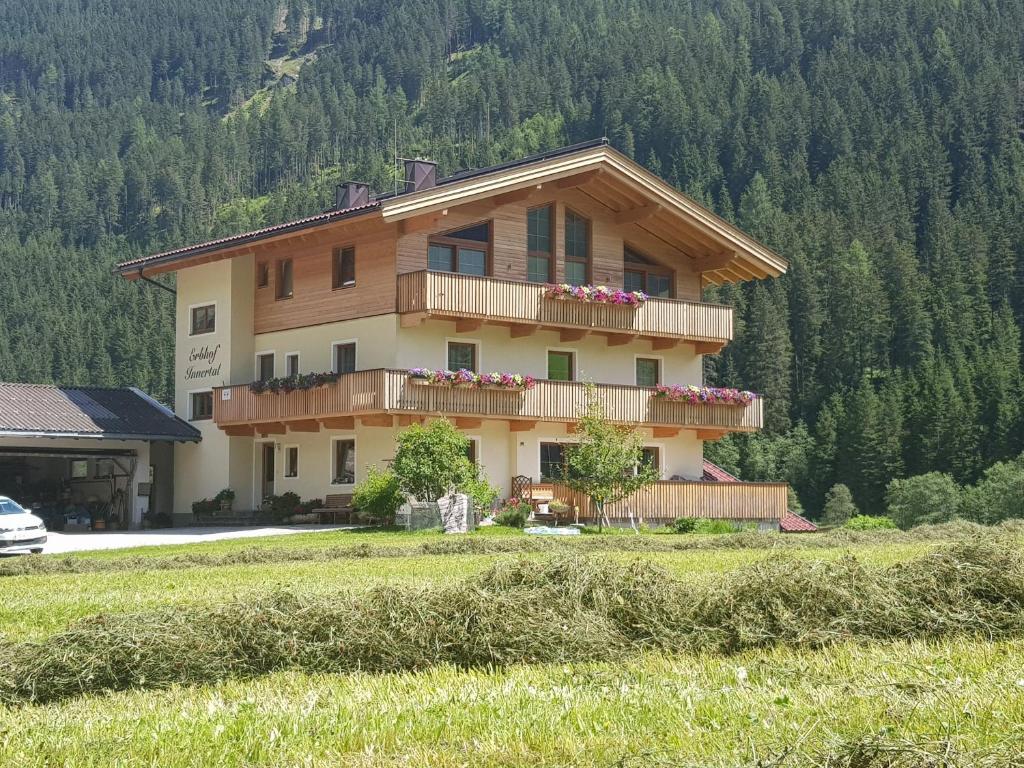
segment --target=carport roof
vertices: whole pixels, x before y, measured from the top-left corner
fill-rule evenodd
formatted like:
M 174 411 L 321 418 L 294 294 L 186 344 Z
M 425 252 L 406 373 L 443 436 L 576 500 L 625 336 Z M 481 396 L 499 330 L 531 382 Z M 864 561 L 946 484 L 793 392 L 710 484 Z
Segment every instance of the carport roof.
M 199 431 L 143 392 L 134 388 L 65 387 L 16 383 L 0 383 L 0 437 L 20 436 L 29 437 L 61 437 L 124 440 L 165 441 L 200 441 Z

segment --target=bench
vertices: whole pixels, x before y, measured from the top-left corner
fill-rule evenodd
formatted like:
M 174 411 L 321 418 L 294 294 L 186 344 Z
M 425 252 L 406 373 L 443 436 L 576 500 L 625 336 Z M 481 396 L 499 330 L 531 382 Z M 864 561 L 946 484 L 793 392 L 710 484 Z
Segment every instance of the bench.
M 325 497 L 324 507 L 312 511 L 319 515 L 321 523 L 325 523 L 330 519 L 331 524 L 337 524 L 341 515 L 342 521 L 348 523 L 352 521 L 353 510 L 352 503 L 352 494 L 330 494 Z

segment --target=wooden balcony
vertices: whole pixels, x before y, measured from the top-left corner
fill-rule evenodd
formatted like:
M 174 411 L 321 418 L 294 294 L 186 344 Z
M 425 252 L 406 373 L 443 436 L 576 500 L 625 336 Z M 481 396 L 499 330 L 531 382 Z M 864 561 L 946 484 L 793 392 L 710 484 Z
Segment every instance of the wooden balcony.
M 592 332 L 605 335 L 610 345 L 625 343 L 637 338 L 651 341 L 655 349 L 668 349 L 683 341 L 695 344 L 697 354 L 711 354 L 719 351 L 733 336 L 733 312 L 731 307 L 706 303 L 654 298 L 634 307 L 546 298 L 545 285 L 443 272 L 422 271 L 399 275 L 397 309 L 406 328 L 430 318 L 456 321 L 458 331 L 472 331 L 485 323 L 509 326 L 513 337 L 528 335 L 540 329 L 560 331 L 563 342 L 575 341 Z
M 442 415 L 454 418 L 457 425 L 470 428 L 484 418 L 507 420 L 512 431 L 530 430 L 537 422 L 575 423 L 587 404 L 587 387 L 583 383 L 540 380 L 532 390 L 516 391 L 491 388 L 467 388 L 426 385 L 409 377 L 407 371 L 378 369 L 341 375 L 335 383 L 308 390 L 255 394 L 244 384 L 217 389 L 214 394 L 214 422 L 232 435 L 283 434 L 287 431 L 317 431 L 322 428 L 352 429 L 357 421 L 365 426 L 390 426 L 407 424 L 420 417 Z M 654 427 L 657 436 L 670 437 L 682 429 L 695 429 L 701 439 L 715 439 L 730 431 L 749 432 L 761 428 L 763 420 L 763 402 L 759 399 L 745 406 L 677 403 L 653 398 L 651 388 L 622 385 L 595 385 L 594 390 L 605 409 L 606 417 L 616 422 Z

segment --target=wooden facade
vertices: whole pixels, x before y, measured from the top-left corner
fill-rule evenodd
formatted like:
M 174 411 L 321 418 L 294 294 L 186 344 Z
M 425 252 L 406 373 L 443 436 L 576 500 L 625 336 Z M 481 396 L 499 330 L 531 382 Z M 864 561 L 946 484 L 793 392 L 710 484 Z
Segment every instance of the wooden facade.
M 703 344 L 699 352 L 717 351 L 733 337 L 733 313 L 730 307 L 708 303 L 652 298 L 637 307 L 608 305 L 546 298 L 544 285 L 516 280 L 485 278 L 442 272 L 420 271 L 398 275 L 397 311 L 403 315 L 403 325 L 416 324 L 424 319 L 473 320 L 529 329 L 575 329 L 610 333 L 615 340 L 637 338 L 668 341 L 685 340 Z

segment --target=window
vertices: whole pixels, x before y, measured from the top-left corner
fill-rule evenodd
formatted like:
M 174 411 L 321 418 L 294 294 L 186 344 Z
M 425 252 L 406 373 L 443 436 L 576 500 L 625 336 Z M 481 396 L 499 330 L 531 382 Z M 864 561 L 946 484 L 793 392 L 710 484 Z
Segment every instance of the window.
M 256 280 L 257 288 L 266 288 L 269 284 L 269 264 L 266 262 L 259 262 L 256 267 Z
M 636 367 L 636 386 L 653 387 L 660 383 L 660 360 L 655 358 L 636 358 L 635 369 Z
M 470 275 L 485 276 L 488 272 L 488 265 L 490 249 L 490 222 L 483 222 L 463 229 L 431 237 L 428 246 L 428 266 L 429 270 L 453 272 Z
M 299 473 L 298 469 L 299 451 L 298 446 L 287 446 L 285 449 L 285 463 L 284 476 L 287 478 L 297 478 Z
M 190 335 L 199 335 L 215 332 L 215 304 L 210 304 L 202 306 L 192 307 L 190 315 Z
M 344 373 L 351 373 L 356 371 L 356 342 L 347 342 L 334 344 L 334 372 L 339 374 Z
M 334 455 L 333 484 L 351 484 L 355 482 L 355 440 L 337 440 L 334 444 Z
M 212 391 L 205 391 L 191 393 L 190 400 L 190 420 L 195 421 L 212 419 L 213 415 L 213 395 Z
M 258 381 L 267 381 L 275 377 L 275 356 L 273 352 L 257 354 L 256 365 L 256 376 Z
M 528 281 L 539 283 L 551 282 L 554 278 L 551 273 L 552 229 L 552 205 L 527 210 L 528 236 Z
M 71 478 L 76 479 L 88 478 L 88 460 L 72 460 L 70 463 Z
M 286 357 L 285 361 L 286 363 L 286 376 L 291 377 L 298 376 L 300 371 L 299 364 L 300 356 L 299 358 L 299 353 L 289 353 Z
M 565 214 L 565 279 L 567 283 L 574 285 L 582 285 L 588 282 L 590 251 L 590 225 L 588 220 L 568 209 Z
M 659 471 L 661 466 L 660 457 L 660 449 L 656 447 L 644 447 L 641 451 L 641 464 L 645 466 L 650 466 Z
M 277 299 L 287 299 L 293 297 L 293 264 L 292 259 L 282 259 L 277 264 Z
M 653 297 L 672 298 L 673 275 L 672 271 L 655 263 L 644 256 L 626 247 L 624 251 L 624 289 L 628 291 L 642 291 Z
M 333 288 L 336 289 L 354 286 L 356 281 L 355 274 L 355 248 L 351 246 L 337 249 L 334 252 L 333 275 Z
M 464 369 L 475 372 L 477 369 L 477 347 L 475 343 L 455 342 L 448 342 L 447 369 L 454 371 Z
M 565 478 L 565 452 L 563 444 L 553 443 L 540 443 L 540 466 L 541 482 L 549 482 Z
M 548 351 L 548 367 L 547 379 L 554 381 L 574 381 L 574 353 L 566 351 Z
M 468 441 L 466 448 L 466 455 L 472 464 L 477 464 L 478 460 L 478 448 L 477 441 L 471 438 Z

